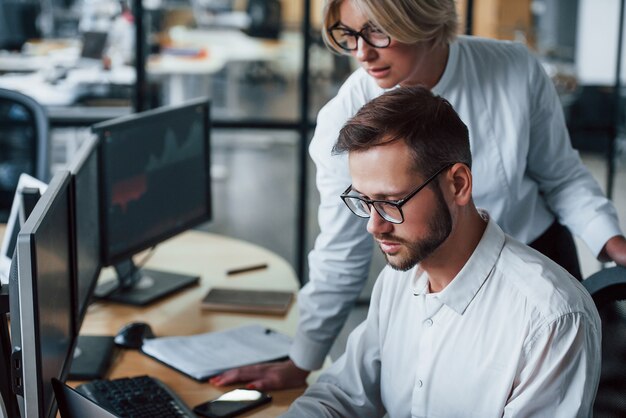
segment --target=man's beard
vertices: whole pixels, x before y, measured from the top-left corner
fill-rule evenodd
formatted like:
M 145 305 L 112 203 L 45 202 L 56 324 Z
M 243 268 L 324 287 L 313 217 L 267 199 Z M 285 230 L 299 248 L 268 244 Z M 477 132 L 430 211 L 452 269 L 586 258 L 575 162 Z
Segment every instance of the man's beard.
M 406 271 L 412 268 L 429 256 L 445 241 L 450 234 L 452 229 L 452 220 L 451 215 L 439 186 L 433 187 L 437 201 L 437 207 L 428 223 L 429 231 L 427 236 L 416 241 L 407 241 L 394 236 L 390 234 L 383 234 L 376 237 L 377 239 L 394 241 L 403 245 L 408 252 L 407 256 L 395 261 L 391 260 L 389 255 L 383 252 L 388 264 L 395 270 Z

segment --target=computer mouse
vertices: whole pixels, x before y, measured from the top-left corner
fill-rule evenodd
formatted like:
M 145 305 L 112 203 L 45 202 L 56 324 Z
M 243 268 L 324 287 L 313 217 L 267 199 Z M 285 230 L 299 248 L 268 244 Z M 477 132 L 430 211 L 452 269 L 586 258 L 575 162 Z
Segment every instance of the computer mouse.
M 117 334 L 114 339 L 115 344 L 120 347 L 136 349 L 141 348 L 145 339 L 155 338 L 155 336 L 149 324 L 142 322 L 132 322 L 123 326 Z
M 43 71 L 43 77 L 46 82 L 53 85 L 66 78 L 68 74 L 68 69 L 60 66 L 54 66 Z

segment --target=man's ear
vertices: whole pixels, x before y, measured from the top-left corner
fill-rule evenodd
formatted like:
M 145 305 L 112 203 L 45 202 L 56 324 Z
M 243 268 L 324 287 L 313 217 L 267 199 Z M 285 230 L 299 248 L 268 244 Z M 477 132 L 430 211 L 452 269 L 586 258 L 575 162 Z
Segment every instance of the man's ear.
M 472 200 L 472 173 L 468 166 L 462 163 L 455 163 L 449 170 L 446 176 L 446 179 L 450 185 L 450 190 L 452 193 L 453 198 L 456 204 L 460 206 L 465 206 Z

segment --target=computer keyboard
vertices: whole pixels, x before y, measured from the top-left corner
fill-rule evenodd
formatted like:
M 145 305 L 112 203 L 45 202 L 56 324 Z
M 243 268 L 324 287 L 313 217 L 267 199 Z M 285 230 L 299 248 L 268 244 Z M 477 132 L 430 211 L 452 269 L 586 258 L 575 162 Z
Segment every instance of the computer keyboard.
M 155 378 L 148 376 L 137 376 L 137 377 L 108 380 L 95 380 L 79 386 L 77 390 L 105 409 L 123 418 L 152 418 L 197 417 L 179 398 L 173 391 L 162 382 Z

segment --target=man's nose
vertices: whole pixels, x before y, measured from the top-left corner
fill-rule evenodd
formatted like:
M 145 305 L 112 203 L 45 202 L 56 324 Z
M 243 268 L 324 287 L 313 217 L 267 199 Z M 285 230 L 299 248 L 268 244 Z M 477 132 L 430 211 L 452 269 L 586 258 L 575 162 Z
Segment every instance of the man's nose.
M 375 235 L 379 235 L 383 233 L 389 233 L 393 228 L 393 224 L 385 219 L 375 210 L 373 206 L 370 206 L 370 216 L 367 225 L 367 230 L 370 234 Z

